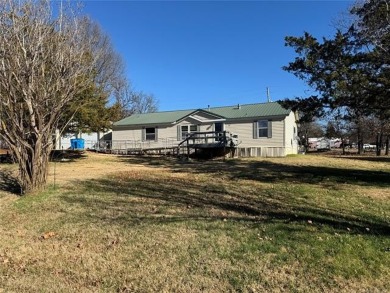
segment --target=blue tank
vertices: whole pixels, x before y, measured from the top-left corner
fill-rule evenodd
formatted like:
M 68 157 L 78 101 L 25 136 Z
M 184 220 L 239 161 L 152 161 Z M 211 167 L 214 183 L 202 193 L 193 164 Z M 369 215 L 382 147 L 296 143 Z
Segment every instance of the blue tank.
M 71 139 L 70 141 L 71 145 L 71 149 L 84 149 L 84 139 Z

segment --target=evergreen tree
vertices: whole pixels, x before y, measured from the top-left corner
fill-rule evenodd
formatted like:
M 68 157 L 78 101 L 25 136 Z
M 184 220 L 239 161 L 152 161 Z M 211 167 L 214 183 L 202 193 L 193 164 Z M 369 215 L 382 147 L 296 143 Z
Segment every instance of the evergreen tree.
M 390 15 L 388 2 L 383 0 L 368 1 L 361 5 L 357 5 L 351 10 L 352 14 L 357 16 L 355 23 L 345 32 L 338 30 L 333 38 L 329 39 L 323 38 L 321 42 L 307 32 L 301 37 L 286 36 L 286 46 L 292 47 L 298 55 L 295 60 L 287 65 L 283 69 L 306 81 L 308 85 L 317 91 L 320 95 L 307 98 L 297 98 L 293 100 L 286 100 L 281 102 L 285 107 L 289 106 L 305 114 L 301 116 L 304 121 L 316 117 L 322 117 L 328 112 L 337 109 L 345 109 L 344 117 L 349 121 L 358 125 L 358 136 L 359 152 L 362 151 L 363 141 L 360 129 L 362 117 L 374 116 L 385 122 L 390 119 L 390 99 L 388 99 L 390 92 L 390 71 L 389 44 L 390 34 L 389 15 Z

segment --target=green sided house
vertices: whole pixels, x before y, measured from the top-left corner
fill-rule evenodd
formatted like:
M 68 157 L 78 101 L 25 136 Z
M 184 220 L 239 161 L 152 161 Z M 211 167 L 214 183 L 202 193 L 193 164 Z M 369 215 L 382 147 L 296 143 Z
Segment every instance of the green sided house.
M 112 135 L 112 150 L 125 151 L 140 149 L 164 149 L 179 147 L 188 137 L 207 137 L 211 132 L 211 140 L 218 141 L 215 135 L 228 133 L 230 137 L 234 137 L 234 146 L 236 155 L 244 157 L 252 156 L 277 157 L 298 153 L 296 114 L 292 111 L 285 109 L 279 104 L 275 102 L 264 103 L 240 105 L 199 109 L 160 112 L 132 115 L 113 124 Z

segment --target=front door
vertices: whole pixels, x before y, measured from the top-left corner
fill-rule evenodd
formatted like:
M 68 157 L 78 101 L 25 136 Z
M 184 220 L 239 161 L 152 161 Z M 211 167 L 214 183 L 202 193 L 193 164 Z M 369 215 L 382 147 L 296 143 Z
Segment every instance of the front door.
M 220 122 L 218 122 L 214 124 L 214 129 L 216 137 L 216 141 L 220 141 L 223 136 L 224 127 L 224 123 Z

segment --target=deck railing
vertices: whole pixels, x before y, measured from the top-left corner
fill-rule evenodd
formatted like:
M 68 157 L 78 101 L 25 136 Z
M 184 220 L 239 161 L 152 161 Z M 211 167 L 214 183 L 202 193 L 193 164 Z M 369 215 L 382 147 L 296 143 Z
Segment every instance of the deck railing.
M 199 132 L 189 133 L 180 143 L 177 139 L 177 137 L 159 138 L 158 140 L 101 140 L 99 141 L 85 140 L 84 145 L 85 149 L 92 149 L 101 152 L 105 152 L 123 154 L 143 154 L 148 153 L 152 154 L 157 153 L 172 154 L 189 153 L 191 148 L 194 150 L 204 148 L 228 148 L 237 147 L 238 143 L 237 136 L 227 131 L 209 131 L 207 132 Z
M 141 141 L 143 140 L 102 140 L 98 142 L 94 141 L 85 141 L 85 147 L 90 149 L 94 149 L 99 151 L 110 150 L 142 150 L 159 147 L 160 148 L 170 148 L 177 147 L 177 138 L 161 138 L 156 141 L 154 140 Z
M 238 143 L 237 136 L 227 131 L 211 131 L 207 132 L 195 132 L 188 135 L 179 145 L 179 147 L 184 145 L 188 146 L 205 145 L 211 145 L 218 146 L 218 145 L 226 147 L 235 147 Z

